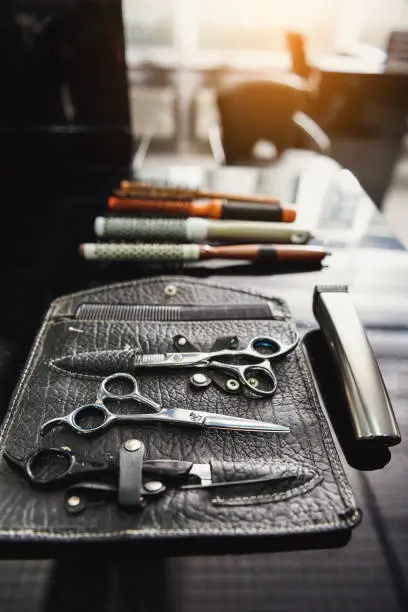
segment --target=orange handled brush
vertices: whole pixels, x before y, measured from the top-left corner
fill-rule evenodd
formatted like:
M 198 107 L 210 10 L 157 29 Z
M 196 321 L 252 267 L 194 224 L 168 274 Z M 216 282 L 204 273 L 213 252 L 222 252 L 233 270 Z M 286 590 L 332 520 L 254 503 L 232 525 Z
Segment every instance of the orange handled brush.
M 194 217 L 203 217 L 215 219 L 233 219 L 267 221 L 284 222 L 293 222 L 296 217 L 296 209 L 292 206 L 283 206 L 279 204 L 260 204 L 237 202 L 227 202 L 218 198 L 208 201 L 161 200 L 139 197 L 109 197 L 107 206 L 113 211 L 151 213 L 173 216 Z

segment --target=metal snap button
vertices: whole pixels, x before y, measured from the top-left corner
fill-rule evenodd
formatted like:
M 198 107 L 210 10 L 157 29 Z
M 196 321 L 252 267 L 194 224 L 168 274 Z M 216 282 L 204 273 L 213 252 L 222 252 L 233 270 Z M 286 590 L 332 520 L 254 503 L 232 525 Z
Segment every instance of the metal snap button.
M 173 296 L 177 294 L 177 287 L 174 285 L 167 285 L 164 289 L 164 294 L 169 297 Z

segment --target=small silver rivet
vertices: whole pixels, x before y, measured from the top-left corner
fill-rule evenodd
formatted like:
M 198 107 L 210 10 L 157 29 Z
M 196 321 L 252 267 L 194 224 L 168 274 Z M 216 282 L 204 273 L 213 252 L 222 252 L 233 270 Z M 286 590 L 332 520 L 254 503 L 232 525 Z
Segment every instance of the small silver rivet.
M 192 380 L 197 384 L 203 384 L 207 382 L 208 378 L 208 377 L 203 374 L 199 373 L 197 373 L 192 376 Z
M 81 502 L 81 498 L 78 496 L 72 496 L 68 498 L 67 503 L 69 507 L 74 508 L 79 506 Z
M 139 450 L 141 446 L 141 442 L 139 440 L 135 439 L 129 439 L 124 443 L 124 447 L 126 450 L 131 452 Z
M 187 342 L 186 338 L 182 336 L 183 337 L 178 338 L 177 343 L 180 346 L 185 346 Z
M 177 287 L 174 285 L 168 285 L 164 288 L 164 292 L 166 296 L 172 296 L 176 295 L 177 291 Z
M 197 387 L 206 387 L 212 383 L 211 379 L 207 376 L 201 373 L 196 373 L 191 376 L 190 381 L 191 384 Z
M 233 379 L 228 379 L 226 382 L 226 388 L 231 391 L 235 391 L 240 388 L 240 384 L 237 380 Z
M 248 382 L 252 387 L 257 388 L 259 386 L 259 382 L 257 378 L 250 378 L 249 377 Z
M 162 487 L 162 482 L 158 481 L 151 481 L 143 484 L 144 489 L 149 492 L 155 492 L 159 491 Z

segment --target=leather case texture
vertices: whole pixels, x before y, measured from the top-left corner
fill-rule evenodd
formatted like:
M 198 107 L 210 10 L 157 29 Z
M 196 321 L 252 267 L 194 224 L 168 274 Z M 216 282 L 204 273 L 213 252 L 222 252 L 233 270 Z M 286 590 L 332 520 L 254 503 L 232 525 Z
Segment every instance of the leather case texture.
M 271 336 L 286 342 L 294 340 L 296 329 L 285 301 L 239 288 L 232 288 L 184 276 L 164 276 L 100 287 L 61 297 L 50 305 L 16 389 L 1 430 L 1 448 L 20 458 L 25 457 L 40 447 L 68 447 L 86 457 L 116 455 L 126 439 L 135 438 L 143 441 L 146 459 L 172 459 L 212 464 L 214 481 L 255 478 L 270 473 L 291 477 L 282 487 L 270 482 L 261 487 L 248 487 L 180 490 L 173 487 L 135 512 L 124 510 L 113 500 L 87 508 L 83 513 L 70 514 L 64 509 L 64 489 L 36 489 L 1 456 L 0 463 L 0 535 L 3 540 L 63 542 L 99 542 L 148 539 L 167 540 L 225 536 L 292 536 L 349 530 L 358 523 L 360 515 L 316 394 L 302 343 L 285 358 L 272 364 L 278 381 L 277 392 L 271 397 L 260 397 L 250 393 L 228 394 L 213 384 L 204 389 L 193 389 L 190 384 L 192 369 L 180 369 L 132 371 L 132 363 L 121 360 L 116 371 L 126 371 L 136 376 L 141 393 L 165 406 L 225 413 L 231 415 L 269 421 L 290 427 L 290 433 L 285 435 L 197 428 L 156 423 L 115 426 L 93 437 L 82 437 L 67 428 L 56 428 L 40 437 L 40 427 L 47 420 L 67 414 L 77 407 L 94 401 L 97 389 L 103 378 L 103 356 L 105 351 L 152 353 L 172 352 L 173 338 L 181 333 L 200 350 L 209 350 L 217 337 L 236 335 L 242 348 L 255 336 Z M 76 370 L 75 364 L 78 354 L 101 352 L 101 373 L 95 368 Z M 178 320 L 177 309 L 179 305 L 201 306 L 200 316 L 193 320 Z M 114 410 L 134 412 L 146 409 L 131 401 L 120 403 Z M 228 307 L 239 306 L 240 318 L 228 318 Z M 222 319 L 214 319 L 214 305 L 224 306 Z M 269 316 L 259 315 L 261 305 L 268 305 Z

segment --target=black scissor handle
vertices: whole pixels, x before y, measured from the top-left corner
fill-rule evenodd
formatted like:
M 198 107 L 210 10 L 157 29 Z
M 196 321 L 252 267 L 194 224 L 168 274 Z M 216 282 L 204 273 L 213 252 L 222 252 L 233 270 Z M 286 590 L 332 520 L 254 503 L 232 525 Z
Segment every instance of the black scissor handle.
M 111 483 L 95 482 L 80 482 L 67 488 L 65 495 L 65 509 L 70 514 L 78 514 L 90 507 L 103 504 L 118 497 L 118 490 L 117 485 Z M 141 507 L 143 508 L 146 501 L 144 498 L 154 498 L 163 494 L 166 490 L 166 485 L 160 481 L 154 481 L 154 488 L 149 488 L 149 481 L 146 488 L 142 483 L 142 494 L 144 502 Z M 75 497 L 75 505 L 69 502 Z
M 21 460 L 6 452 L 4 454 L 7 461 L 22 470 L 31 483 L 43 486 L 51 485 L 83 478 L 95 477 L 97 475 L 106 474 L 114 471 L 114 464 L 106 460 L 101 460 L 78 456 L 74 452 L 67 448 L 41 448 L 31 454 L 28 458 Z
M 68 476 L 72 471 L 75 465 L 75 457 L 71 451 L 63 449 L 52 448 L 48 449 L 40 449 L 32 454 L 27 460 L 26 465 L 26 474 L 31 481 L 36 484 L 51 484 L 62 480 Z

